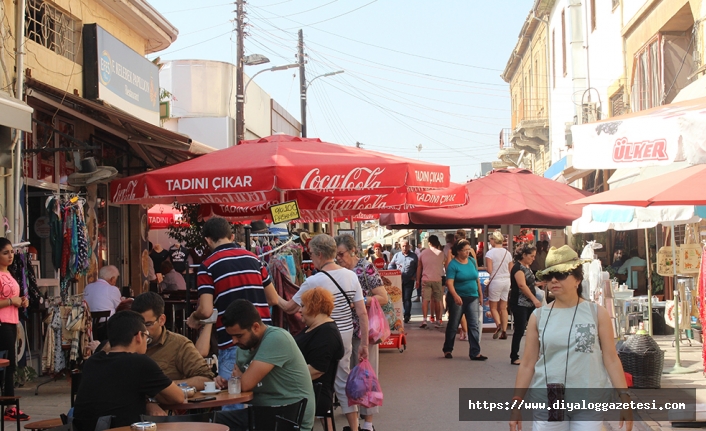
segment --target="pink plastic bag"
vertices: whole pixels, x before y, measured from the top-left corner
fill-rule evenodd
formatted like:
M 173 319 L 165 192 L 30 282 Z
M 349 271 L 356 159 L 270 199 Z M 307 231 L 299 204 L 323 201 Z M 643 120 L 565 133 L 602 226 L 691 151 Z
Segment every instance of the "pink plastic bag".
M 378 344 L 387 340 L 391 334 L 388 321 L 379 303 L 375 297 L 371 297 L 370 306 L 368 310 L 369 334 L 369 344 Z
M 359 405 L 368 408 L 376 406 L 382 406 L 383 400 L 383 393 L 381 389 L 376 375 L 369 361 L 366 358 L 350 371 L 346 385 L 346 394 L 348 398 L 348 406 Z

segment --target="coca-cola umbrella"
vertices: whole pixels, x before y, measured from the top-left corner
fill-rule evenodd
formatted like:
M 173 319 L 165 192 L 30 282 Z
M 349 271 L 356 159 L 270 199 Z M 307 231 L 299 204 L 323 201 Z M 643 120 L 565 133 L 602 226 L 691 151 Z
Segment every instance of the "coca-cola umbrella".
M 323 142 L 319 139 L 302 138 L 285 135 L 274 135 L 260 140 L 241 141 L 239 145 L 207 154 L 185 162 L 125 178 L 114 180 L 111 184 L 112 203 L 123 204 L 191 203 L 226 205 L 232 208 L 244 208 L 248 217 L 265 216 L 273 203 L 297 200 L 301 209 L 328 212 L 331 217 L 352 215 L 360 213 L 375 213 L 458 206 L 466 203 L 465 189 L 461 186 L 449 186 L 449 167 L 378 152 Z
M 567 202 L 585 197 L 587 192 L 544 178 L 524 169 L 502 169 L 492 171 L 489 175 L 464 184 L 470 200 L 469 203 L 461 207 L 395 214 L 384 214 L 381 218 L 380 224 L 397 229 L 410 227 L 419 228 L 450 229 L 489 225 L 519 225 L 527 227 L 561 227 L 570 226 L 574 220 L 581 216 L 581 206 L 567 205 Z
M 157 204 L 147 210 L 148 222 L 150 229 L 166 229 L 170 227 L 189 227 L 188 223 L 182 221 L 182 212 L 171 205 L 167 205 Z

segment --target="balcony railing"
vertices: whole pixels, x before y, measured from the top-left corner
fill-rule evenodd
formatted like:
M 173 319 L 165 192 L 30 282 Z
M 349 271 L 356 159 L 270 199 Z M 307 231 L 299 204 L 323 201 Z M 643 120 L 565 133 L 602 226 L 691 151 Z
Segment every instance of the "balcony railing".
M 502 149 L 510 148 L 514 147 L 511 141 L 512 133 L 512 129 L 508 128 L 504 128 L 500 130 L 499 139 L 499 147 L 502 151 Z
M 513 111 L 512 116 L 512 129 L 515 130 L 521 122 L 535 120 L 548 120 L 547 111 L 547 100 L 528 99 L 530 100 L 521 100 L 516 110 Z

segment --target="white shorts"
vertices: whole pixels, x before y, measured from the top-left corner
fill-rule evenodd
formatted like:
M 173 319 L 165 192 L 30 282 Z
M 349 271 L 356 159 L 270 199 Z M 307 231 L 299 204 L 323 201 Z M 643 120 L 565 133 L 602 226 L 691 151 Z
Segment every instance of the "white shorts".
M 508 299 L 510 288 L 510 279 L 501 279 L 499 280 L 492 280 L 488 288 L 488 297 L 489 301 L 494 302 L 503 301 L 507 301 Z

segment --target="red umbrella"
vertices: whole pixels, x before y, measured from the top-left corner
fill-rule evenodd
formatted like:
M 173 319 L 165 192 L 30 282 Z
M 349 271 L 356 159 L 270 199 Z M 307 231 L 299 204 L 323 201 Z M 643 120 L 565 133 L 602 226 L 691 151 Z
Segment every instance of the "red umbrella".
M 706 165 L 697 165 L 637 182 L 628 185 L 574 201 L 569 204 L 610 204 L 646 207 L 656 205 L 662 206 L 667 205 L 706 205 L 706 188 L 701 189 L 701 185 L 706 184 Z
M 397 228 L 406 227 L 448 229 L 488 225 L 517 225 L 537 227 L 561 227 L 571 225 L 572 221 L 581 216 L 581 207 L 565 205 L 568 202 L 586 196 L 586 192 L 545 178 L 523 169 L 504 169 L 493 171 L 488 175 L 477 180 L 472 180 L 465 185 L 470 201 L 465 206 L 449 209 L 439 209 L 400 214 L 386 214 L 381 217 L 381 224 Z
M 246 216 L 264 215 L 272 204 L 297 199 L 300 203 L 300 209 L 333 212 L 334 216 L 357 214 L 361 212 L 376 213 L 423 208 L 441 208 L 464 204 L 466 200 L 465 190 L 461 187 L 449 188 L 449 167 L 362 149 L 323 142 L 318 139 L 301 138 L 284 135 L 275 135 L 257 140 L 243 141 L 238 145 L 171 166 L 116 180 L 111 183 L 112 202 L 120 204 L 181 203 L 222 204 L 244 209 Z
M 188 227 L 188 223 L 181 221 L 182 217 L 181 211 L 172 207 L 171 205 L 155 205 L 148 209 L 147 216 L 148 214 L 148 221 L 150 229 L 166 229 L 173 226 Z

